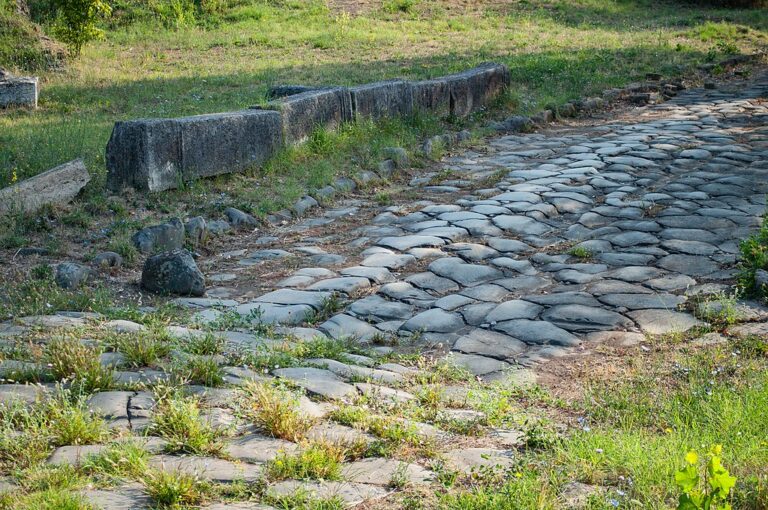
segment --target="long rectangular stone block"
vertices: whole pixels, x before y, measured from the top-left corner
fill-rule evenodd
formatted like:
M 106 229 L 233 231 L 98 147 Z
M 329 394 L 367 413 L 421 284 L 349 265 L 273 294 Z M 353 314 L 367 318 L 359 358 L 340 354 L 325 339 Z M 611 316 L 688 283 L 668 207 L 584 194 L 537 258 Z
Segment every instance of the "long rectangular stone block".
M 34 77 L 8 77 L 0 79 L 0 107 L 20 106 L 36 108 L 38 103 L 38 78 Z
M 303 142 L 316 128 L 334 129 L 353 118 L 351 95 L 349 89 L 342 87 L 334 87 L 307 91 L 285 97 L 277 101 L 270 102 L 269 107 L 281 112 L 284 143 L 291 144 Z
M 352 87 L 350 89 L 353 110 L 356 118 L 361 119 L 367 118 L 374 119 L 401 117 L 411 115 L 414 109 L 413 88 L 410 82 L 402 80 L 389 80 Z
M 107 185 L 113 192 L 129 187 L 139 190 L 160 191 L 177 187 L 181 183 L 198 178 L 239 171 L 262 164 L 279 150 L 283 142 L 281 116 L 279 112 L 264 110 L 244 110 L 233 112 L 203 115 L 173 119 L 140 119 L 116 123 L 106 149 Z
M 413 92 L 414 108 L 422 111 L 440 116 L 447 116 L 450 112 L 451 97 L 450 94 L 450 83 L 444 77 L 435 79 L 419 81 L 413 83 Z
M 65 204 L 72 200 L 90 180 L 90 176 L 82 160 L 78 159 L 66 163 L 6 188 L 0 189 L 0 215 L 13 210 L 17 210 L 28 213 L 33 212 L 48 204 Z
M 450 102 L 451 114 L 458 117 L 465 117 L 487 105 L 491 100 L 502 92 L 510 83 L 509 69 L 504 64 L 485 63 L 466 71 L 441 78 L 447 82 L 450 89 Z

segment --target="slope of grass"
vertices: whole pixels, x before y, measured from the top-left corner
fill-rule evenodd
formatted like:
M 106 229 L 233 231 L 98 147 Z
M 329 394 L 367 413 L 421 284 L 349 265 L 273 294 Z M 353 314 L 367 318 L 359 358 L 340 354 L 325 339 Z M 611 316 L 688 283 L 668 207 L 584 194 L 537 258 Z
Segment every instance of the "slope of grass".
M 34 71 L 44 69 L 51 64 L 52 57 L 49 51 L 45 48 L 41 38 L 42 32 L 25 16 L 18 12 L 16 0 L 0 0 L 0 68 Z
M 752 51 L 765 44 L 768 15 L 764 10 L 729 10 L 671 3 L 594 0 L 513 3 L 487 2 L 465 7 L 446 1 L 408 3 L 404 9 L 373 2 L 356 16 L 335 10 L 316 0 L 270 2 L 254 0 L 227 7 L 213 6 L 205 18 L 182 19 L 129 2 L 117 3 L 107 39 L 87 47 L 81 59 L 71 63 L 66 73 L 44 74 L 40 110 L 32 114 L 21 112 L 0 116 L 0 186 L 9 183 L 14 168 L 22 179 L 77 156 L 85 156 L 89 168 L 98 175 L 104 175 L 104 147 L 115 120 L 148 116 L 166 117 L 243 108 L 262 100 L 267 86 L 275 83 L 352 84 L 399 76 L 412 78 L 427 77 L 463 69 L 484 60 L 500 60 L 511 66 L 514 92 L 520 97 L 520 111 L 532 111 L 550 102 L 560 102 L 634 80 L 649 70 L 671 75 L 723 51 Z

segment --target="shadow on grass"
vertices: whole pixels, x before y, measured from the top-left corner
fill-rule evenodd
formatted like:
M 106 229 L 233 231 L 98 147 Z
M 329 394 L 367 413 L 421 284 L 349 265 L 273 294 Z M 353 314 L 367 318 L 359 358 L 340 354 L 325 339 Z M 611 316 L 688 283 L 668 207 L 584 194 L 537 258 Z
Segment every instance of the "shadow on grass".
M 546 2 L 534 1 L 510 4 L 498 10 L 499 13 L 512 17 L 525 13 L 541 18 L 548 19 L 560 25 L 573 28 L 591 27 L 615 31 L 635 31 L 639 29 L 668 28 L 690 29 L 708 22 L 716 23 L 727 22 L 745 26 L 757 30 L 768 30 L 768 8 L 740 9 L 714 6 L 716 0 L 711 2 L 671 0 L 666 1 L 646 0 L 616 0 L 611 2 L 594 0 L 558 0 Z

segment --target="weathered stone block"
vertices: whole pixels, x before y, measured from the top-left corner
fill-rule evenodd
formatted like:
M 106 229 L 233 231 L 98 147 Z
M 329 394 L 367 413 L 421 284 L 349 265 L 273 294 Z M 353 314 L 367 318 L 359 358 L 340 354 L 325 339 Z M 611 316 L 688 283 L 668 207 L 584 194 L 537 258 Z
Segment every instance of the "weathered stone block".
M 466 71 L 441 78 L 447 81 L 450 88 L 450 102 L 451 114 L 460 117 L 466 116 L 486 105 L 509 85 L 510 79 L 509 70 L 504 64 L 486 63 Z
M 411 83 L 403 80 L 391 80 L 367 84 L 350 88 L 353 112 L 356 118 L 369 118 L 373 119 L 402 117 L 412 114 L 414 107 L 413 88 Z
M 6 188 L 0 190 L 0 214 L 6 213 L 11 210 L 19 210 L 25 212 L 33 212 L 46 204 L 65 204 L 72 200 L 90 180 L 90 176 L 82 160 L 78 159 L 59 166 L 33 177 Z
M 19 106 L 36 108 L 38 101 L 38 78 L 34 77 L 13 77 L 7 76 L 0 79 L 0 107 Z
M 283 139 L 289 144 L 299 143 L 306 140 L 313 130 L 317 128 L 334 129 L 344 122 L 352 120 L 352 102 L 349 89 L 342 87 L 312 90 L 288 96 L 280 100 L 269 103 L 269 107 L 278 110 L 282 116 Z
M 435 79 L 413 82 L 413 91 L 414 109 L 421 110 L 433 114 L 441 116 L 447 116 L 450 112 L 451 97 L 450 94 L 450 82 L 445 78 L 439 78 Z
M 203 115 L 174 119 L 142 119 L 116 123 L 107 146 L 107 186 L 115 192 L 130 186 L 140 190 L 159 191 L 176 187 L 180 182 L 225 173 L 241 171 L 249 167 L 262 164 L 277 151 L 282 144 L 281 118 L 279 112 L 260 110 L 245 110 L 233 112 Z

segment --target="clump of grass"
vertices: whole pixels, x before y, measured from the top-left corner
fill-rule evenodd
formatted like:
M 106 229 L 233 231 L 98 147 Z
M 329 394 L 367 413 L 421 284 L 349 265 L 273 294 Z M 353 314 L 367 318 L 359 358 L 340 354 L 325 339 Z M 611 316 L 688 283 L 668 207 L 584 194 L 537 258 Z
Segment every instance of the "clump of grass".
M 586 260 L 592 258 L 594 254 L 588 249 L 582 246 L 574 246 L 567 252 L 572 256 L 581 259 Z
M 124 263 L 129 266 L 135 264 L 138 259 L 139 255 L 138 251 L 128 237 L 116 237 L 111 239 L 107 246 L 107 250 L 119 254 L 122 258 Z
M 113 297 L 108 290 L 102 287 L 82 287 L 73 291 L 63 289 L 54 284 L 52 272 L 41 275 L 43 279 L 36 279 L 20 278 L 16 281 L 9 280 L 7 285 L 0 289 L 0 301 L 3 305 L 0 309 L 0 318 L 7 319 L 32 315 L 45 315 L 54 313 L 58 311 L 76 311 L 105 312 L 111 309 L 113 305 Z
M 158 387 L 156 390 L 157 406 L 150 425 L 149 432 L 165 439 L 168 443 L 166 448 L 168 452 L 178 452 L 207 455 L 217 454 L 222 448 L 217 432 L 201 418 L 198 399 L 183 396 L 179 390 L 165 387 Z
M 343 425 L 354 427 L 377 436 L 381 440 L 374 443 L 369 449 L 369 454 L 390 456 L 396 453 L 403 455 L 416 455 L 424 457 L 433 457 L 437 447 L 431 439 L 420 434 L 416 425 L 394 417 L 373 414 L 370 410 L 362 406 L 354 405 L 341 405 L 332 411 L 329 416 L 333 420 Z
M 693 300 L 693 310 L 696 317 L 710 323 L 713 327 L 721 329 L 739 322 L 741 315 L 738 308 L 737 295 L 730 295 L 724 292 L 711 296 L 707 296 L 700 300 Z
M 223 350 L 226 344 L 225 338 L 212 332 L 207 332 L 201 335 L 191 335 L 184 340 L 181 347 L 187 352 L 192 354 L 199 355 L 210 356 L 220 354 Z
M 764 298 L 768 293 L 768 286 L 763 284 L 758 283 L 757 275 L 759 271 L 764 271 L 768 270 L 768 215 L 764 217 L 760 230 L 741 242 L 739 247 L 741 255 L 741 259 L 739 263 L 740 271 L 738 278 L 740 287 L 749 295 Z
M 191 506 L 196 506 L 203 502 L 211 488 L 209 483 L 191 474 L 175 471 L 167 471 L 155 470 L 147 474 L 142 480 L 147 494 L 160 506 L 166 508 L 177 508 Z
M 47 401 L 41 410 L 48 421 L 47 425 L 53 446 L 97 444 L 107 436 L 107 428 L 103 419 L 89 410 L 84 399 L 79 398 L 72 402 L 64 392 L 59 397 Z
M 112 335 L 105 340 L 107 344 L 124 355 L 127 363 L 134 367 L 145 367 L 152 366 L 162 359 L 168 356 L 171 350 L 170 337 L 166 334 L 160 334 L 155 331 L 142 331 L 135 333 L 117 333 Z
M 145 474 L 148 468 L 149 453 L 135 441 L 125 440 L 113 444 L 105 451 L 95 456 L 89 456 L 83 463 L 82 468 L 83 472 L 108 479 L 108 480 L 125 478 L 138 479 Z
M 72 387 L 80 393 L 90 393 L 109 389 L 113 384 L 114 375 L 112 370 L 103 366 L 100 361 L 101 350 L 97 347 L 86 344 L 75 335 L 68 333 L 54 338 L 46 345 L 43 357 L 50 369 L 52 376 L 57 380 L 70 380 Z
M 48 465 L 37 465 L 23 471 L 17 478 L 19 484 L 26 492 L 33 492 L 44 491 L 54 489 L 73 489 L 81 487 L 87 483 L 87 479 L 78 470 L 75 466 L 65 465 L 52 466 Z
M 339 293 L 334 292 L 322 300 L 319 308 L 310 312 L 305 319 L 308 324 L 318 324 L 327 320 L 344 308 L 344 304 Z
M 285 389 L 272 386 L 264 383 L 255 382 L 247 384 L 244 389 L 245 395 L 242 405 L 242 410 L 244 414 L 254 421 L 256 425 L 274 437 L 296 442 L 302 440 L 315 421 L 301 412 L 296 395 Z
M 191 356 L 183 359 L 176 363 L 172 370 L 176 378 L 183 383 L 204 385 L 210 387 L 219 387 L 225 383 L 223 370 L 215 358 L 208 356 Z
M 18 403 L 4 408 L 0 422 L 0 467 L 5 472 L 10 472 L 14 470 L 26 469 L 44 460 L 49 454 L 49 438 L 46 424 L 34 410 Z
M 273 496 L 267 495 L 265 502 L 277 508 L 283 509 L 302 510 L 343 510 L 347 507 L 344 501 L 338 496 L 334 496 L 330 498 L 317 498 L 313 495 L 303 490 L 298 490 L 296 493 L 285 496 Z
M 273 480 L 294 479 L 335 480 L 341 479 L 341 465 L 345 458 L 345 452 L 346 448 L 342 445 L 330 442 L 313 442 L 295 454 L 281 453 L 267 465 L 266 471 L 269 478 Z
M 86 502 L 84 498 L 80 495 L 67 490 L 55 489 L 51 489 L 39 492 L 22 497 L 16 501 L 13 510 L 94 510 L 93 506 Z
M 446 383 L 475 381 L 476 378 L 466 369 L 457 365 L 449 359 L 444 358 L 436 361 L 423 359 L 419 360 L 418 365 L 419 370 L 414 379 L 418 384 L 424 385 L 429 384 Z

